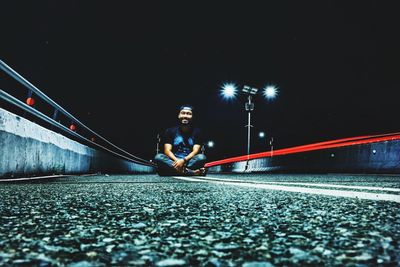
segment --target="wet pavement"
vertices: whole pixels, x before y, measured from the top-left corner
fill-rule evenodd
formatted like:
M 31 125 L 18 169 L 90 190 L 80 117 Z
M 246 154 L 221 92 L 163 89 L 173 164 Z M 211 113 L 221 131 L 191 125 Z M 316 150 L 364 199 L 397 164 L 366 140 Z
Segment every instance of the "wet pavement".
M 400 266 L 400 204 L 392 201 L 381 201 L 300 193 L 178 180 L 171 177 L 159 177 L 154 175 L 134 176 L 98 176 L 56 178 L 44 182 L 0 183 L 0 265 L 5 266 L 123 266 L 297 266 Z M 387 188 L 400 188 L 400 176 L 310 175 L 210 175 L 208 176 L 220 179 L 235 179 L 256 182 L 293 182 L 372 186 Z

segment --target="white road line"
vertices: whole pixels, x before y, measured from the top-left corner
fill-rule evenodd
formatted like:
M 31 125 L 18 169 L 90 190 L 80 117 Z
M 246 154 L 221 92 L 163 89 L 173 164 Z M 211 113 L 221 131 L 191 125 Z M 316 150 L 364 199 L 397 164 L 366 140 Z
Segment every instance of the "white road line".
M 366 190 L 385 191 L 396 192 L 400 192 L 400 188 L 379 187 L 363 186 L 351 186 L 347 185 L 331 184 L 311 183 L 293 182 L 273 182 L 255 181 L 247 180 L 227 179 L 223 178 L 205 177 L 201 177 L 201 179 L 208 180 L 225 181 L 234 182 L 264 184 L 274 184 L 295 185 L 309 186 L 320 187 L 340 188 L 355 189 Z
M 310 188 L 295 187 L 267 184 L 258 183 L 238 182 L 216 180 L 197 178 L 188 177 L 174 176 L 175 179 L 185 180 L 186 181 L 201 182 L 217 184 L 230 185 L 246 187 L 251 188 L 256 188 L 292 192 L 312 194 L 332 196 L 341 197 L 346 197 L 372 200 L 391 201 L 395 202 L 400 203 L 400 195 L 388 194 L 381 194 L 361 192 L 351 191 L 337 190 Z
M 46 179 L 58 178 L 67 177 L 72 177 L 76 176 L 83 177 L 95 176 L 99 174 L 81 174 L 83 175 L 76 174 L 72 174 L 70 175 L 61 175 L 43 176 L 37 177 L 19 178 L 1 179 L 0 178 L 0 182 L 25 181 L 33 180 Z
M 381 191 L 400 192 L 400 188 L 379 187 L 363 186 L 353 186 L 345 185 L 331 184 L 327 184 L 307 183 L 303 183 L 285 182 L 280 184 L 286 184 L 291 185 L 289 184 L 298 185 L 310 186 L 327 187 L 343 188 L 352 189 L 371 190 Z
M 18 178 L 4 179 L 0 179 L 0 182 L 2 182 L 25 181 L 33 180 L 46 179 L 56 178 L 72 176 L 70 175 L 55 175 L 51 176 L 44 176 L 38 177 L 22 178 Z
M 73 176 L 86 177 L 101 175 L 102 174 L 98 174 L 94 173 L 92 174 L 90 174 L 76 175 Z

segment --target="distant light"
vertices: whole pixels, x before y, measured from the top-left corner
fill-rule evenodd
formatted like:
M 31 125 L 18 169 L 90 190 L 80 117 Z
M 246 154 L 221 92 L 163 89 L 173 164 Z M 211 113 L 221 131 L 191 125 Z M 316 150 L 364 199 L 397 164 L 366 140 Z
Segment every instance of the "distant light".
M 278 90 L 276 86 L 271 85 L 264 87 L 263 95 L 268 99 L 274 99 L 276 97 Z
M 209 148 L 213 148 L 214 146 L 214 142 L 212 141 L 208 141 L 207 145 Z
M 235 84 L 233 83 L 226 83 L 222 86 L 221 91 L 221 95 L 222 95 L 224 99 L 231 99 L 235 97 L 237 93 L 237 88 Z
M 259 136 L 260 138 L 264 138 L 265 137 L 265 133 L 263 132 L 259 132 Z

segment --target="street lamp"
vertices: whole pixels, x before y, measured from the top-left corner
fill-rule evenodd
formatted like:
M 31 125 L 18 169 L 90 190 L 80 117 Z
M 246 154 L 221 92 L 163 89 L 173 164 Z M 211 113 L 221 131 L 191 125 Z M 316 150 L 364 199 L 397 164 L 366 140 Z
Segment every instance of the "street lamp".
M 215 144 L 214 141 L 211 140 L 206 143 L 208 144 L 203 143 L 202 147 L 201 148 L 202 154 L 205 154 L 205 150 L 206 150 L 205 146 L 206 146 L 210 149 L 211 149 L 213 148 Z
M 259 92 L 258 88 L 251 87 L 247 85 L 244 85 L 241 92 L 246 96 L 247 100 L 245 104 L 245 109 L 248 113 L 248 124 L 244 127 L 247 127 L 247 137 L 248 135 L 247 142 L 247 160 L 245 169 L 248 170 L 248 165 L 250 152 L 251 134 L 251 127 L 253 127 L 251 124 L 251 113 L 254 109 L 254 105 L 253 98 Z M 231 99 L 236 97 L 237 91 L 237 86 L 233 83 L 224 83 L 221 89 L 221 93 L 224 99 Z M 276 98 L 278 91 L 277 87 L 273 85 L 267 85 L 263 90 L 263 94 L 266 99 L 269 100 Z
M 257 88 L 252 88 L 246 85 L 245 85 L 242 90 L 242 91 L 247 97 L 247 101 L 245 104 L 245 109 L 248 113 L 248 123 L 245 127 L 249 128 L 248 129 L 247 134 L 248 132 L 247 145 L 247 160 L 245 169 L 247 170 L 248 168 L 248 164 L 250 152 L 251 132 L 251 127 L 253 127 L 251 124 L 251 113 L 254 109 L 254 102 L 252 102 L 252 98 L 257 94 L 258 90 Z
M 272 85 L 269 85 L 264 88 L 263 93 L 264 97 L 268 99 L 274 99 L 276 97 L 277 93 L 277 89 L 276 87 Z
M 224 83 L 222 87 L 221 88 L 221 94 L 224 99 L 228 100 L 236 97 L 237 93 L 237 88 L 235 84 L 233 83 Z
M 272 136 L 271 135 L 271 139 L 270 137 L 268 144 L 269 142 L 271 157 L 273 156 L 273 142 L 274 140 Z M 266 136 L 265 132 L 262 131 L 258 133 L 258 135 L 260 139 L 264 139 Z
M 210 141 L 212 140 L 208 141 L 207 145 L 209 148 L 213 148 L 215 144 L 214 141 Z

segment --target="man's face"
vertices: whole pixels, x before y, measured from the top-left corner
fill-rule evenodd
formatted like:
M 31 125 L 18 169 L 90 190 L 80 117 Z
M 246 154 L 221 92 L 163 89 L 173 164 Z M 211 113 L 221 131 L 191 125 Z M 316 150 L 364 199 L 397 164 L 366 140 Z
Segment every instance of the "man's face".
M 187 109 L 184 109 L 180 111 L 178 115 L 178 120 L 180 121 L 181 125 L 189 125 L 191 123 L 193 115 L 192 111 Z

